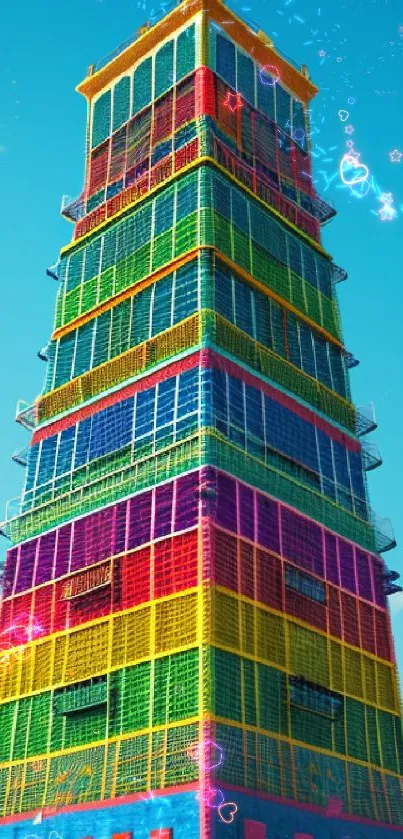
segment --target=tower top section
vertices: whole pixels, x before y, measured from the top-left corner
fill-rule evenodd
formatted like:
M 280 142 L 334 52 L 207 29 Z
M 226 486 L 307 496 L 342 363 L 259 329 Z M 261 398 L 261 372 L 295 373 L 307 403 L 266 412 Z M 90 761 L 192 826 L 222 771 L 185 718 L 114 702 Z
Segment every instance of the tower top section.
M 196 16 L 202 15 L 216 22 L 228 36 L 253 57 L 262 66 L 275 66 L 278 71 L 284 85 L 306 105 L 318 92 L 318 88 L 310 81 L 307 68 L 303 65 L 299 68 L 277 51 L 272 41 L 263 31 L 241 19 L 238 15 L 219 0 L 183 0 L 176 5 L 161 19 L 153 25 L 147 23 L 134 35 L 132 40 L 125 43 L 97 65 L 91 65 L 87 77 L 77 86 L 77 90 L 90 100 L 122 74 L 126 72 L 150 51 Z

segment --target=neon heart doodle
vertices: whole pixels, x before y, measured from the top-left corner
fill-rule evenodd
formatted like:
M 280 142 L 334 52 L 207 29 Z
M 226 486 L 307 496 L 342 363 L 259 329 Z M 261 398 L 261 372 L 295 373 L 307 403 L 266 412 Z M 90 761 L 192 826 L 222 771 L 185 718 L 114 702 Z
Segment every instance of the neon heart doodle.
M 36 623 L 30 629 L 26 624 L 21 622 L 12 625 L 0 633 L 0 675 L 14 662 L 21 661 L 30 657 L 31 651 L 31 647 L 27 646 L 29 642 L 42 632 L 42 627 Z M 29 624 L 29 620 L 27 617 L 27 624 Z
M 341 160 L 339 169 L 341 181 L 347 186 L 353 187 L 367 180 L 369 176 L 369 171 L 368 167 L 360 162 L 357 156 L 350 152 L 344 155 Z
M 338 111 L 338 115 L 339 117 L 342 122 L 346 122 L 348 119 L 350 115 L 348 111 L 344 109 L 342 109 Z
M 201 743 L 191 744 L 187 750 L 188 757 L 199 765 L 202 763 L 204 772 L 215 769 L 222 765 L 224 761 L 224 751 L 222 747 L 213 740 L 207 740 Z M 237 803 L 225 801 L 224 793 L 220 788 L 212 787 L 208 782 L 203 792 L 203 802 L 205 806 L 217 810 L 220 820 L 226 824 L 231 824 L 238 809 Z
M 218 807 L 218 814 L 221 820 L 226 824 L 230 824 L 233 822 L 238 809 L 237 805 L 233 802 L 225 802 Z

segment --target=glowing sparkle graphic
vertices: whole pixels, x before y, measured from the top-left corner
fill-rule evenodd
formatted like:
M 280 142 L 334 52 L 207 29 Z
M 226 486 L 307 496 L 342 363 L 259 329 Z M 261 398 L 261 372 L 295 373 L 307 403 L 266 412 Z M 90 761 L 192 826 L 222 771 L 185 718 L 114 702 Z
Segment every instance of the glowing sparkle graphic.
M 232 93 L 228 91 L 226 98 L 224 101 L 224 105 L 230 109 L 233 112 L 241 108 L 243 104 L 242 99 L 239 93 Z
M 354 133 L 354 129 L 353 125 L 350 124 L 345 127 L 345 133 L 351 135 Z
M 188 747 L 187 752 L 188 757 L 194 762 L 202 765 L 204 772 L 218 768 L 224 761 L 224 752 L 222 747 L 213 740 L 209 739 L 201 743 L 193 743 Z M 220 820 L 226 824 L 231 824 L 238 810 L 238 806 L 235 802 L 225 801 L 224 794 L 221 789 L 211 786 L 209 781 L 207 780 L 205 787 L 198 795 L 199 800 L 202 799 L 205 806 L 217 810 Z
M 273 87 L 279 82 L 280 78 L 279 71 L 277 67 L 273 65 L 267 64 L 262 67 L 259 72 L 260 81 L 261 81 L 263 85 Z
M 395 163 L 400 163 L 403 156 L 403 153 L 401 152 L 397 149 L 396 149 L 389 153 L 390 162 Z
M 367 180 L 369 175 L 369 170 L 367 166 L 359 162 L 359 155 L 354 154 L 350 153 L 344 155 L 341 160 L 339 170 L 341 181 L 347 186 L 351 187 L 361 183 Z
M 380 202 L 382 203 L 382 207 L 379 209 L 378 214 L 382 221 L 393 221 L 397 215 L 397 211 L 393 206 L 393 197 L 392 193 L 383 193 L 380 197 Z
M 226 824 L 231 824 L 233 821 L 238 809 L 237 805 L 233 802 L 225 802 L 218 807 L 218 813 L 220 820 Z

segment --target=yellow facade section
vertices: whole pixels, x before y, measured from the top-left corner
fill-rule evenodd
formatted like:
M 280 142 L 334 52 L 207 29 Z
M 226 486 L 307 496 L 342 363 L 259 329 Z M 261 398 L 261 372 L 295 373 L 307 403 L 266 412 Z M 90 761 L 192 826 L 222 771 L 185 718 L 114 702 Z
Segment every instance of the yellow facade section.
M 4 702 L 26 695 L 70 684 L 149 659 L 186 650 L 201 644 L 218 647 L 264 664 L 271 664 L 288 673 L 385 709 L 399 713 L 399 706 L 395 666 L 348 645 L 281 613 L 219 587 L 199 586 L 184 593 L 168 596 L 134 608 L 28 644 L 23 648 L 18 648 L 0 678 L 0 701 Z M 375 675 L 376 693 L 373 686 L 363 674 Z

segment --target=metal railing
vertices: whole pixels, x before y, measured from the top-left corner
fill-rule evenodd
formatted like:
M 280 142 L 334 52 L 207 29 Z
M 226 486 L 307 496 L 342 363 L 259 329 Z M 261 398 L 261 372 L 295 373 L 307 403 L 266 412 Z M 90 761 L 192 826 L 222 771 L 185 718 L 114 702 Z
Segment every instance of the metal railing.
M 356 434 L 361 437 L 377 429 L 377 424 L 375 414 L 375 408 L 373 403 L 369 403 L 368 406 L 357 408 L 356 413 Z
M 28 453 L 29 450 L 27 446 L 18 450 L 13 453 L 11 458 L 13 462 L 24 467 L 28 466 L 27 465 Z
M 364 441 L 362 444 L 362 454 L 363 466 L 366 471 L 370 471 L 382 465 L 382 457 L 375 443 Z
M 24 427 L 29 430 L 33 430 L 36 426 L 37 422 L 37 412 L 36 403 L 30 404 L 23 400 L 19 400 L 17 404 L 15 421 Z

